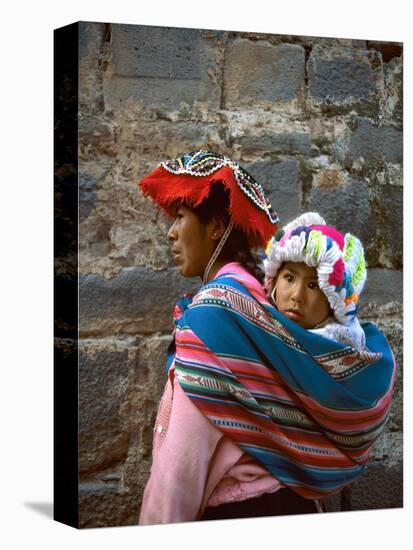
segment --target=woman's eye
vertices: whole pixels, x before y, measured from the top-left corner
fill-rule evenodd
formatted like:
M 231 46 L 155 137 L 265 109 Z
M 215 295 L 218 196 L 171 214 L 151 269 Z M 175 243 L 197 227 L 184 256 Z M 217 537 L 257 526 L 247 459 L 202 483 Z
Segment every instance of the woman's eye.
M 289 274 L 285 274 L 284 277 L 284 279 L 288 282 L 292 282 L 293 280 L 293 276 Z
M 318 283 L 314 282 L 310 282 L 309 284 L 309 288 L 315 290 L 319 288 Z

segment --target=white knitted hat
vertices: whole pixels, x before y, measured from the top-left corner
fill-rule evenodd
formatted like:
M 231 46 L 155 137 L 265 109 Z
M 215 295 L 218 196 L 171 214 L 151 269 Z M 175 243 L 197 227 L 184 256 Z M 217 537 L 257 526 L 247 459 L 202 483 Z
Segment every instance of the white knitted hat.
M 303 262 L 309 266 L 317 269 L 319 287 L 326 295 L 335 318 L 341 323 L 347 325 L 356 316 L 358 298 L 364 286 L 367 275 L 363 247 L 359 239 L 349 233 L 344 235 L 332 226 L 328 226 L 325 221 L 318 213 L 308 212 L 298 217 L 279 231 L 268 243 L 264 265 L 266 276 L 266 287 L 276 277 L 281 266 L 285 262 Z

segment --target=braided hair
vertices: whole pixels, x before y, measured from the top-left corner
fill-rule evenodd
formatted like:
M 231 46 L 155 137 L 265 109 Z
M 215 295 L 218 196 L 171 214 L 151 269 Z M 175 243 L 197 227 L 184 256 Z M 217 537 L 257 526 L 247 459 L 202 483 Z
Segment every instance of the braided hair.
M 259 265 L 260 261 L 258 257 L 251 249 L 246 234 L 240 229 L 234 226 L 218 258 L 228 262 L 233 261 L 238 262 L 253 276 L 262 284 L 264 280 L 264 274 Z M 229 202 L 229 192 L 221 183 L 215 183 L 211 188 L 209 196 L 198 206 L 194 207 L 188 206 L 201 220 L 205 224 L 214 217 L 220 218 L 227 227 L 230 221 Z

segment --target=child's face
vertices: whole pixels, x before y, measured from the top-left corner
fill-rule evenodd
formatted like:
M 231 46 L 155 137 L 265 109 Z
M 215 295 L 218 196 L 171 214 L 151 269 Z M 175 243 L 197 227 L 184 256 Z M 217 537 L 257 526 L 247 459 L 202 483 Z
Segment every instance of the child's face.
M 330 307 L 326 297 L 319 287 L 316 269 L 301 262 L 285 262 L 280 269 L 275 284 L 276 288 L 272 295 L 277 309 L 287 317 L 294 321 L 303 328 L 310 329 L 323 322 L 329 315 Z

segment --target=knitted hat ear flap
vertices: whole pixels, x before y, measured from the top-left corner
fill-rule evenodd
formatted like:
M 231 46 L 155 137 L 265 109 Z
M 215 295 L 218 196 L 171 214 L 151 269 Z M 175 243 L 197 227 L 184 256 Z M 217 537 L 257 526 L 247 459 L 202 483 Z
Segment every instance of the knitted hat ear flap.
M 328 284 L 325 284 L 322 266 L 321 263 L 318 268 L 318 272 L 320 287 L 326 295 L 333 310 L 336 320 L 345 325 L 349 324 L 356 315 L 360 293 L 363 289 L 367 276 L 363 247 L 361 241 L 356 237 L 349 233 L 340 238 L 343 240 L 342 250 L 332 264 L 333 269 L 328 276 Z
M 363 246 L 360 240 L 352 234 L 348 233 L 345 236 L 345 241 L 343 253 L 343 257 L 346 265 L 346 271 L 349 275 L 354 289 L 359 296 L 362 291 L 367 278 L 367 272 Z

